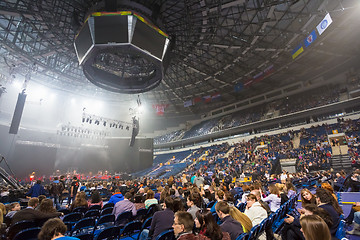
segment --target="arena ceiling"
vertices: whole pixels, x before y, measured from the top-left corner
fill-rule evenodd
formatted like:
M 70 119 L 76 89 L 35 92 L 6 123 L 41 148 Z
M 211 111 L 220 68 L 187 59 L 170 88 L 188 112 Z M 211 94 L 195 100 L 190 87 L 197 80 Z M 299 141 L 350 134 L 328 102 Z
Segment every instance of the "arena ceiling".
M 157 5 L 164 30 L 175 44 L 171 52 L 171 61 L 162 83 L 152 91 L 140 95 L 144 102 L 152 104 L 169 104 L 165 114 L 198 114 L 268 91 L 299 81 L 305 81 L 320 76 L 331 69 L 348 62 L 359 56 L 360 21 L 356 18 L 360 13 L 358 0 L 225 0 L 221 1 L 211 0 L 137 0 L 136 2 L 152 8 Z M 97 97 L 113 101 L 131 100 L 138 97 L 113 93 L 97 88 L 85 78 L 76 56 L 73 45 L 74 39 L 89 11 L 98 0 L 1 0 L 0 5 L 0 73 L 3 81 L 11 81 L 12 77 L 25 76 L 26 80 L 40 82 L 47 86 L 91 97 Z M 334 22 L 313 44 L 293 61 L 292 52 L 316 27 L 328 12 Z M 221 94 L 221 100 L 184 108 L 184 101 L 217 93 Z M 243 86 L 240 92 L 233 91 L 238 83 L 246 84 L 249 80 L 269 67 L 273 70 L 272 74 L 248 87 Z

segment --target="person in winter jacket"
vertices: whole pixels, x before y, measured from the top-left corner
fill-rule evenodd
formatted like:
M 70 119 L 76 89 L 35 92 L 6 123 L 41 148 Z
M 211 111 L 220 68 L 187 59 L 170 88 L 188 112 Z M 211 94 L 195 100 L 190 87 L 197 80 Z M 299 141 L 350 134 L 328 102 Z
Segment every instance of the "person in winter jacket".
M 114 205 L 118 202 L 124 200 L 124 197 L 118 188 L 117 190 L 116 188 L 115 192 L 110 198 L 108 202 L 109 203 L 114 203 Z

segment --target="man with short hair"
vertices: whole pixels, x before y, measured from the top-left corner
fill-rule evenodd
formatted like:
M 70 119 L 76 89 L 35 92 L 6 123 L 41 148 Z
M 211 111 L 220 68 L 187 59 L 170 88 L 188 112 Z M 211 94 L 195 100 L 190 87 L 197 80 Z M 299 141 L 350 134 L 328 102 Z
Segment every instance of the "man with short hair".
M 224 201 L 220 201 L 215 205 L 216 212 L 219 217 L 223 222 L 220 226 L 220 227 L 224 232 L 228 232 L 229 233 L 232 240 L 236 240 L 238 236 L 239 236 L 243 233 L 243 229 L 241 223 L 233 219 L 230 215 L 230 208 L 228 204 Z
M 149 230 L 145 229 L 142 231 L 139 239 L 141 240 L 146 239 L 151 239 L 155 240 L 159 234 L 166 230 L 171 229 L 173 224 L 174 219 L 173 204 L 174 202 L 172 197 L 169 196 L 164 199 L 164 208 L 166 208 L 162 211 L 158 211 L 154 213 L 150 228 Z
M 56 217 L 57 217 L 64 214 L 59 212 L 51 213 L 44 213 L 39 211 L 35 209 L 39 203 L 39 199 L 37 198 L 31 198 L 28 203 L 28 207 L 15 213 L 13 217 L 12 218 L 11 223 L 12 225 L 20 221 L 27 220 L 43 220 Z
M 174 230 L 174 234 L 177 240 L 207 240 L 210 239 L 201 234 L 195 236 L 192 232 L 194 225 L 194 221 L 190 213 L 183 211 L 179 211 L 175 213 L 174 221 L 172 226 Z
M 45 195 L 46 193 L 44 188 L 41 184 L 41 180 L 37 180 L 36 182 L 30 189 L 27 193 L 26 195 L 33 198 L 36 197 L 40 196 L 41 195 Z
M 252 190 L 250 193 L 254 195 L 255 195 L 257 200 L 266 211 L 269 216 L 271 212 L 271 211 L 269 206 L 267 202 L 264 202 L 261 198 L 261 194 L 259 190 Z
M 124 200 L 122 200 L 116 203 L 113 210 L 112 214 L 115 215 L 115 218 L 119 217 L 117 216 L 124 212 L 131 211 L 133 216 L 134 216 L 138 213 L 137 212 L 134 202 L 133 204 L 130 200 L 132 196 L 130 192 L 127 192 L 124 197 Z

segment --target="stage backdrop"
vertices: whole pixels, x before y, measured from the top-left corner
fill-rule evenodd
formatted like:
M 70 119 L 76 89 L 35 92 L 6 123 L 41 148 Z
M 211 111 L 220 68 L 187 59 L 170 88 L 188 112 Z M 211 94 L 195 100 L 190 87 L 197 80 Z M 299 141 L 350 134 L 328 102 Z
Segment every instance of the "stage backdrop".
M 153 139 L 147 138 L 136 138 L 134 146 L 129 147 L 130 138 L 113 138 L 106 140 L 104 146 L 93 146 L 90 144 L 85 144 L 74 147 L 64 146 L 63 144 L 50 147 L 48 146 L 40 146 L 23 144 L 19 143 L 15 144 L 14 154 L 9 164 L 14 173 L 17 178 L 26 178 L 34 171 L 38 177 L 45 175 L 48 176 L 59 170 L 63 173 L 69 170 L 75 170 L 81 173 L 87 173 L 91 172 L 95 174 L 99 171 L 108 171 L 112 173 L 118 173 L 125 172 L 130 173 L 142 170 L 151 167 L 153 162 Z

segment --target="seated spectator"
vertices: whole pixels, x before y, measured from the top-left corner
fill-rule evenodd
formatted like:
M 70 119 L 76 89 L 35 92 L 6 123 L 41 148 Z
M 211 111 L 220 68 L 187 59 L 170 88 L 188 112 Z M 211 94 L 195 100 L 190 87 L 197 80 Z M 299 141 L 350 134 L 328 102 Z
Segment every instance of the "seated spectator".
M 345 176 L 341 175 L 340 173 L 336 173 L 336 178 L 334 180 L 334 190 L 338 191 L 341 188 L 345 182 Z
M 301 218 L 300 221 L 302 232 L 304 233 L 305 239 L 306 240 L 330 240 L 331 238 L 330 232 L 328 227 L 327 225 L 322 218 L 316 215 L 309 215 Z
M 235 207 L 231 207 L 230 205 L 230 216 L 234 219 L 241 223 L 241 224 L 243 228 L 243 232 L 247 233 L 250 232 L 250 231 L 252 227 L 252 223 L 250 219 L 247 215 L 243 213 Z
M 285 187 L 285 188 L 287 192 L 287 196 L 290 200 L 290 198 L 296 196 L 296 190 L 294 186 L 291 182 L 286 182 Z
M 64 236 L 67 230 L 67 226 L 61 220 L 57 218 L 53 218 L 46 221 L 42 227 L 40 232 L 38 235 L 38 239 L 41 240 L 51 240 L 55 239 L 62 240 L 79 240 L 79 238 Z
M 36 182 L 30 189 L 26 194 L 28 196 L 32 198 L 35 197 L 39 197 L 41 195 L 45 195 L 46 193 L 44 188 L 41 184 L 41 180 L 37 180 Z
M 196 217 L 196 212 L 201 209 L 198 206 L 201 200 L 201 197 L 199 193 L 192 193 L 188 196 L 187 200 L 187 204 L 188 208 L 187 212 L 189 212 L 192 216 L 194 220 Z
M 327 211 L 330 215 L 332 219 L 333 224 L 330 230 L 331 234 L 334 236 L 337 230 L 337 228 L 340 222 L 340 215 L 342 214 L 342 210 L 341 208 L 335 200 L 332 195 L 328 190 L 320 188 L 319 187 L 316 191 L 316 199 L 319 207 L 322 208 Z
M 223 200 L 224 196 L 224 192 L 221 190 L 217 190 L 219 191 L 215 191 L 215 198 L 216 202 L 213 205 L 210 210 L 213 213 L 217 212 L 216 211 L 215 207 L 218 202 Z
M 121 193 L 119 189 L 116 189 L 115 192 L 110 198 L 108 202 L 109 203 L 114 203 L 114 205 L 118 202 L 124 199 L 124 197 Z
M 84 192 L 78 192 L 75 197 L 75 199 L 71 205 L 69 209 L 71 211 L 73 211 L 75 208 L 82 207 L 88 208 L 88 203 L 86 199 L 86 193 Z
M 307 204 L 304 208 L 305 212 L 304 214 L 305 216 L 310 215 L 317 215 L 321 217 L 325 222 L 328 225 L 329 229 L 332 227 L 333 223 L 332 224 L 332 219 L 329 213 L 323 209 L 318 207 L 317 205 L 313 204 Z
M 337 198 L 333 188 L 328 182 L 324 182 L 322 183 L 321 184 L 321 188 L 328 190 L 332 195 L 337 202 Z
M 212 240 L 217 240 L 221 239 L 225 240 L 229 240 L 231 239 L 229 233 L 226 232 L 222 232 L 220 227 L 219 226 L 215 221 L 214 217 L 210 211 L 205 209 L 205 210 L 196 211 L 195 226 L 200 232 L 198 233 L 204 235 Z
M 229 205 L 225 202 L 221 201 L 216 204 L 216 212 L 223 223 L 220 226 L 223 231 L 229 233 L 232 240 L 236 240 L 238 236 L 240 236 L 243 232 L 242 225 L 237 221 L 233 219 L 230 215 L 230 209 Z
M 272 184 L 268 186 L 270 187 L 269 188 L 270 194 L 265 198 L 263 198 L 264 203 L 265 202 L 268 202 L 271 210 L 272 212 L 276 212 L 280 207 L 281 201 L 279 189 L 273 184 Z
M 247 197 L 247 205 L 244 213 L 248 216 L 252 223 L 252 226 L 255 226 L 259 224 L 265 219 L 266 219 L 268 215 L 266 210 L 257 200 L 256 196 L 253 194 L 249 194 Z
M 145 205 L 143 201 L 143 197 L 139 194 L 135 194 L 134 199 L 134 203 L 137 211 L 138 210 L 146 207 L 145 206 Z
M 145 229 L 142 232 L 140 236 L 140 240 L 147 239 L 151 239 L 155 240 L 159 234 L 166 230 L 171 229 L 173 224 L 174 219 L 173 204 L 173 199 L 170 197 L 166 197 L 164 201 L 164 208 L 166 208 L 162 211 L 158 211 L 154 213 L 150 228 L 149 230 Z
M 315 195 L 312 194 L 308 189 L 304 188 L 303 190 L 302 188 L 300 195 L 301 195 L 302 207 L 303 207 L 307 204 L 316 204 L 316 200 Z M 299 212 L 302 213 L 304 212 L 300 210 Z
M 267 202 L 264 202 L 261 198 L 261 192 L 258 190 L 252 190 L 251 193 L 252 194 L 256 196 L 256 199 L 266 211 L 269 216 L 271 213 L 270 207 L 269 206 Z
M 277 182 L 276 187 L 279 189 L 281 201 L 280 205 L 282 205 L 288 201 L 290 199 L 287 196 L 286 192 L 285 194 L 285 184 L 278 184 Z
M 197 235 L 193 234 L 194 221 L 190 213 L 182 211 L 180 211 L 175 213 L 174 217 L 174 221 L 172 226 L 174 230 L 174 234 L 176 239 L 179 240 L 208 240 L 210 239 L 201 234 Z
M 158 204 L 158 200 L 154 198 L 154 193 L 151 189 L 147 191 L 145 203 L 145 208 L 148 209 L 151 205 L 156 204 Z
M 52 213 L 44 213 L 37 210 L 35 210 L 39 202 L 38 198 L 31 198 L 28 203 L 28 207 L 24 209 L 17 212 L 13 215 L 11 223 L 12 225 L 20 221 L 27 220 L 43 220 L 45 219 L 57 217 L 63 215 L 63 213 L 56 212 Z
M 11 218 L 12 218 L 15 213 L 20 210 L 21 210 L 21 208 L 20 203 L 16 202 L 12 202 L 14 203 L 11 203 L 9 208 L 10 210 L 6 215 L 6 217 Z
M 94 191 L 91 196 L 88 202 L 88 207 L 90 208 L 91 206 L 98 205 L 102 208 L 103 206 L 103 202 L 100 194 L 99 191 Z
M 45 213 L 53 213 L 57 212 L 56 208 L 55 208 L 52 200 L 50 199 L 44 199 L 39 205 L 37 209 L 39 211 Z
M 117 218 L 121 213 L 129 211 L 132 212 L 133 217 L 134 215 L 135 217 L 137 212 L 134 202 L 133 204 L 130 200 L 132 196 L 131 197 L 131 193 L 127 192 L 125 195 L 125 196 L 124 200 L 117 202 L 114 207 L 113 210 L 112 214 L 116 216 L 114 217 Z

